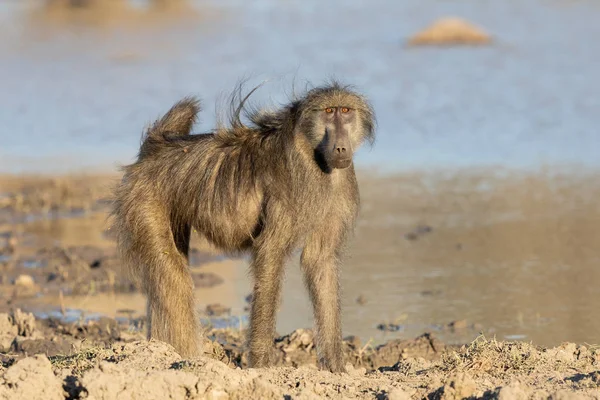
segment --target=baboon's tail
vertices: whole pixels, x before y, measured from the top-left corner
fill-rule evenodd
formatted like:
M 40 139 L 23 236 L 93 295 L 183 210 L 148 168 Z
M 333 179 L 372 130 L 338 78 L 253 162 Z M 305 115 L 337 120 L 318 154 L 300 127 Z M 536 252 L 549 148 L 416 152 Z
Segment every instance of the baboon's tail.
M 190 96 L 184 98 L 175 104 L 163 117 L 152 124 L 142 138 L 142 143 L 140 149 L 140 157 L 143 157 L 167 142 L 173 137 L 189 135 L 200 111 L 200 103 L 198 99 Z

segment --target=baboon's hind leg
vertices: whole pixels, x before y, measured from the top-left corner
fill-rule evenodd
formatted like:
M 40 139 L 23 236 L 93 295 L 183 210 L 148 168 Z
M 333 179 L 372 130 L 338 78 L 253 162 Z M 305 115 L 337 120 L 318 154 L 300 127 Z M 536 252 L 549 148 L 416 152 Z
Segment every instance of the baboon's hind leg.
M 193 282 L 189 270 L 187 256 L 190 231 L 188 227 L 172 231 L 170 227 L 170 221 L 165 217 L 159 218 L 155 215 L 139 218 L 137 225 L 138 232 L 137 236 L 136 251 L 141 259 L 141 275 L 144 292 L 147 296 L 148 326 L 148 338 L 154 338 L 172 344 L 182 356 L 189 357 L 198 354 L 199 350 L 198 332 L 199 333 L 193 293 Z

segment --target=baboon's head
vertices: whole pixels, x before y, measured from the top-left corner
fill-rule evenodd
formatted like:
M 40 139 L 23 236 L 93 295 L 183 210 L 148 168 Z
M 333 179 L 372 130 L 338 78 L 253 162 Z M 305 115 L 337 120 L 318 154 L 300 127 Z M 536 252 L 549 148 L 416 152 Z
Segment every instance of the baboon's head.
M 325 163 L 328 169 L 342 169 L 351 166 L 354 153 L 365 140 L 373 143 L 374 137 L 374 113 L 371 107 L 363 97 L 346 87 L 336 83 L 330 85 L 316 88 L 308 92 L 305 98 L 300 104 L 300 113 L 298 125 L 300 133 L 305 135 L 313 147 L 316 160 L 320 163 Z

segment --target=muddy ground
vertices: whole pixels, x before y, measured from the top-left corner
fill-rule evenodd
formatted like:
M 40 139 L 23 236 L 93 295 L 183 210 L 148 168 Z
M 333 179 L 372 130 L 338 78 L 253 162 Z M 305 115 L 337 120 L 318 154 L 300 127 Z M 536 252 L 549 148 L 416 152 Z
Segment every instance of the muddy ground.
M 201 313 L 206 325 L 205 355 L 196 359 L 184 360 L 167 344 L 144 341 L 143 298 L 122 269 L 109 230 L 93 233 L 72 245 L 66 245 L 53 237 L 23 228 L 42 220 L 69 218 L 85 220 L 106 218 L 114 176 L 46 177 L 0 177 L 0 347 L 1 352 L 0 398 L 56 399 L 169 398 L 294 398 L 455 399 L 464 398 L 543 399 L 600 398 L 600 348 L 586 344 L 565 343 L 557 347 L 544 348 L 523 342 L 496 341 L 492 336 L 482 335 L 461 344 L 445 344 L 435 333 L 427 332 L 413 338 L 400 338 L 377 344 L 352 336 L 346 336 L 344 349 L 349 373 L 339 375 L 317 370 L 313 335 L 311 329 L 297 329 L 278 338 L 275 344 L 277 367 L 266 370 L 247 369 L 244 341 L 246 327 L 242 316 L 236 317 L 222 304 L 208 304 Z M 196 288 L 219 289 L 228 276 L 210 271 L 205 267 L 221 257 L 202 240 L 194 240 L 191 264 Z M 101 313 L 71 308 L 72 299 L 81 298 L 98 303 L 105 295 L 132 294 L 130 306 Z M 446 329 L 473 332 L 486 329 L 463 321 L 453 321 Z M 406 234 L 407 244 L 429 234 L 432 228 L 424 226 Z M 396 325 L 382 323 L 381 329 L 393 329 Z M 219 322 L 228 321 L 226 328 L 218 328 Z

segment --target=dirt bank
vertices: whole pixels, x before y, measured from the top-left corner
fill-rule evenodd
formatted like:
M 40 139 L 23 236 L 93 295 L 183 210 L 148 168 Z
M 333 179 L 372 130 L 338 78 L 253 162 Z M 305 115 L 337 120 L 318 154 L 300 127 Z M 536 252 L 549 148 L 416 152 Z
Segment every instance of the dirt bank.
M 429 335 L 372 349 L 363 348 L 351 338 L 346 340 L 347 374 L 337 374 L 316 370 L 312 331 L 299 330 L 277 340 L 276 353 L 280 356 L 278 366 L 270 369 L 249 369 L 245 367 L 245 355 L 240 345 L 243 332 L 217 330 L 208 332 L 203 356 L 192 359 L 182 359 L 171 346 L 160 342 L 140 340 L 140 335 L 112 320 L 71 325 L 36 321 L 32 315 L 16 311 L 11 314 L 0 314 L 0 334 L 4 344 L 10 343 L 8 353 L 3 353 L 0 375 L 0 398 L 55 399 L 244 399 L 249 398 L 272 399 L 316 399 L 320 398 L 377 399 L 460 399 L 465 398 L 534 399 L 600 399 L 600 353 L 598 349 L 567 343 L 552 349 L 539 348 L 527 343 L 499 342 L 481 337 L 469 345 L 458 348 L 448 348 Z M 69 347 L 34 347 L 32 343 L 61 343 L 68 342 Z

